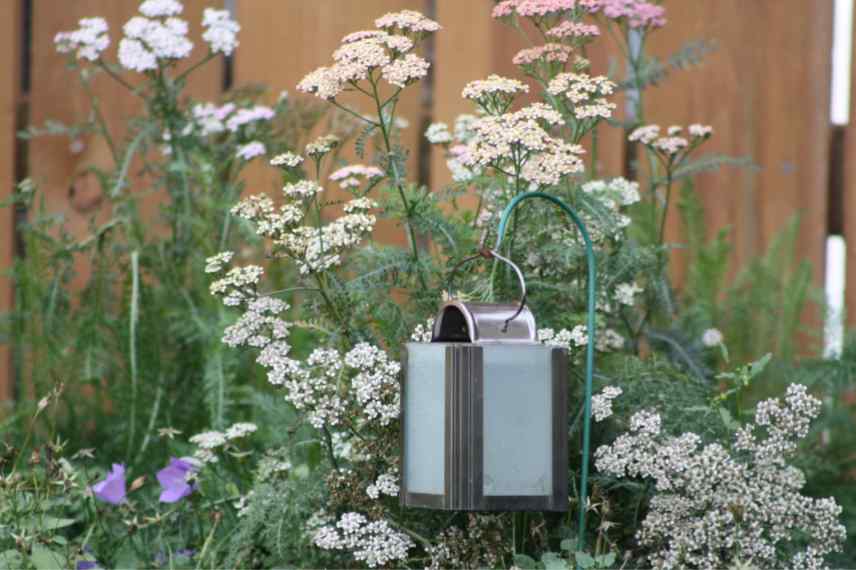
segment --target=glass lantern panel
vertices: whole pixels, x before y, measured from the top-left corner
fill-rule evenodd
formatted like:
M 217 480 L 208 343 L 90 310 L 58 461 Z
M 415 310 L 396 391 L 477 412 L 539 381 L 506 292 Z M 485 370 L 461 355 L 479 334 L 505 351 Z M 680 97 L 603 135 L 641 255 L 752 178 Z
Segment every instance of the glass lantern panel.
M 552 365 L 551 348 L 540 345 L 512 346 L 485 344 L 484 349 L 484 491 L 484 495 L 503 496 L 513 495 L 526 496 L 550 495 L 552 491 Z
M 444 469 L 445 433 L 445 345 L 438 343 L 407 343 L 407 366 L 404 395 L 404 408 L 405 458 L 404 473 L 408 492 L 443 495 L 445 491 Z

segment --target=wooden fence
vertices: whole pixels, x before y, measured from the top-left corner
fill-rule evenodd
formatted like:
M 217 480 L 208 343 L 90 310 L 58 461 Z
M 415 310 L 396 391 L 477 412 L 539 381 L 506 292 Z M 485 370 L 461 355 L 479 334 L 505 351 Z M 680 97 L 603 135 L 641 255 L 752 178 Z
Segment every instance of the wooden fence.
M 697 188 L 707 208 L 709 233 L 730 225 L 735 270 L 762 250 L 795 212 L 802 216 L 798 254 L 813 264 L 815 285 L 823 286 L 825 242 L 830 230 L 856 236 L 856 191 L 843 191 L 856 184 L 856 152 L 856 132 L 844 128 L 841 148 L 830 143 L 836 138 L 829 119 L 833 0 L 666 0 L 670 24 L 652 36 L 651 50 L 665 58 L 692 39 L 716 40 L 718 47 L 698 68 L 676 73 L 646 97 L 646 119 L 665 124 L 710 123 L 717 130 L 708 150 L 753 158 L 760 169 L 732 169 L 700 176 Z M 421 136 L 420 124 L 427 120 L 450 120 L 471 106 L 459 96 L 465 83 L 493 72 L 516 75 L 511 59 L 524 42 L 515 31 L 489 18 L 492 0 L 231 0 L 241 26 L 240 47 L 232 64 L 234 84 L 265 82 L 274 94 L 293 87 L 305 73 L 326 62 L 345 33 L 370 27 L 374 18 L 388 11 L 411 8 L 430 14 L 445 27 L 435 38 L 433 80 L 426 88 L 412 88 L 399 109 L 412 122 L 404 142 L 414 148 Z M 52 45 L 55 32 L 73 28 L 80 17 L 98 15 L 108 19 L 115 44 L 122 25 L 136 10 L 137 0 L 6 0 L 0 4 L 0 70 L 0 200 L 11 192 L 16 178 L 32 177 L 48 198 L 50 209 L 64 215 L 73 234 L 84 234 L 90 217 L 99 213 L 98 201 L 83 179 L 70 191 L 70 182 L 86 163 L 109 162 L 106 149 L 94 144 L 75 155 L 64 138 L 43 138 L 26 145 L 14 139 L 14 128 L 51 119 L 72 123 L 85 118 L 89 101 Z M 94 86 L 109 124 L 119 134 L 140 105 L 105 78 Z M 216 100 L 223 91 L 223 67 L 212 65 L 195 75 L 190 89 L 195 98 Z M 621 175 L 625 159 L 624 139 L 617 133 L 603 141 L 603 173 Z M 0 208 L 0 269 L 9 266 L 14 252 L 13 211 Z M 433 188 L 449 180 L 442 157 L 435 152 L 426 165 L 411 164 L 427 174 Z M 0 402 L 11 393 L 8 347 L 0 346 Z M 185 0 L 185 14 L 196 28 L 202 8 L 224 0 Z M 12 282 L 0 276 L 0 312 L 12 302 Z M 596 71 L 605 72 L 612 54 L 602 50 L 591 55 Z M 856 323 L 856 286 L 849 289 L 850 324 Z M 849 248 L 850 282 L 856 283 L 856 247 Z M 677 219 L 668 224 L 671 238 L 680 239 Z M 675 264 L 679 279 L 685 264 L 678 253 Z M 836 148 L 846 160 L 832 160 Z M 839 173 L 830 164 L 846 165 Z

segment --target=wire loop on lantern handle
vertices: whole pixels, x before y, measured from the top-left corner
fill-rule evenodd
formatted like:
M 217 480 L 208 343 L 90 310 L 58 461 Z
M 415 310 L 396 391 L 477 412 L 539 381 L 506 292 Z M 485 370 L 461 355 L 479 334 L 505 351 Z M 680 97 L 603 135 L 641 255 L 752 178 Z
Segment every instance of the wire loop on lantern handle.
M 579 230 L 585 245 L 588 269 L 587 306 L 587 332 L 588 340 L 586 352 L 585 391 L 583 422 L 583 440 L 579 500 L 579 521 L 577 550 L 582 551 L 585 544 L 586 511 L 587 507 L 591 419 L 591 407 L 595 336 L 596 280 L 596 267 L 593 246 L 585 225 L 573 209 L 557 197 L 541 192 L 531 191 L 516 196 L 504 209 L 501 215 L 494 251 L 499 251 L 511 213 L 520 203 L 528 199 L 541 198 L 552 202 L 564 211 L 573 221 Z
M 516 310 L 509 318 L 505 320 L 502 332 L 507 332 L 510 322 L 519 316 L 526 305 L 527 293 L 527 289 L 524 275 L 518 266 L 509 259 L 488 248 L 481 248 L 479 252 L 458 262 L 449 272 L 447 279 L 447 294 L 449 299 L 454 298 L 453 281 L 455 274 L 461 267 L 470 262 L 481 258 L 488 259 L 497 259 L 509 265 L 517 275 L 521 292 L 521 297 Z

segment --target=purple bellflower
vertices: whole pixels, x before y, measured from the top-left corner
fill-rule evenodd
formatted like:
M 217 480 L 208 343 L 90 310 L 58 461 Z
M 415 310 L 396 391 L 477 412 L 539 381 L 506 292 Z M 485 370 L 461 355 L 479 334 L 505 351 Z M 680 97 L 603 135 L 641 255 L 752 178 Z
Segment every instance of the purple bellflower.
M 163 489 L 159 499 L 162 503 L 174 503 L 179 501 L 192 493 L 195 487 L 188 480 L 188 476 L 194 472 L 196 468 L 190 462 L 172 457 L 165 468 L 157 472 L 157 478 Z
M 110 504 L 117 505 L 125 501 L 126 497 L 125 466 L 122 464 L 113 464 L 112 471 L 107 474 L 105 478 L 91 487 L 95 497 Z

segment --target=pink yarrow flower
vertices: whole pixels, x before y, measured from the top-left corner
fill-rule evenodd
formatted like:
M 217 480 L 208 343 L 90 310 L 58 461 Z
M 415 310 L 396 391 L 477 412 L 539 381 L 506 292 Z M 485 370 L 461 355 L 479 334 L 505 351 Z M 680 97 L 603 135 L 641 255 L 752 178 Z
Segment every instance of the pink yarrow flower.
M 330 175 L 330 179 L 334 181 L 338 181 L 341 188 L 345 189 L 349 188 L 358 187 L 361 183 L 360 178 L 368 180 L 374 178 L 379 178 L 385 176 L 382 170 L 373 166 L 366 166 L 357 164 L 343 167 L 335 171 Z
M 504 0 L 493 9 L 492 16 L 496 18 L 506 17 L 516 13 L 518 15 L 524 17 L 543 17 L 557 15 L 564 11 L 571 10 L 577 6 L 577 0 Z
M 631 28 L 658 28 L 664 26 L 667 21 L 665 17 L 665 8 L 654 3 L 643 0 L 596 0 L 591 3 L 591 11 L 602 11 L 605 17 L 616 20 L 625 20 Z

